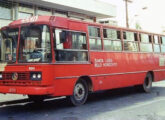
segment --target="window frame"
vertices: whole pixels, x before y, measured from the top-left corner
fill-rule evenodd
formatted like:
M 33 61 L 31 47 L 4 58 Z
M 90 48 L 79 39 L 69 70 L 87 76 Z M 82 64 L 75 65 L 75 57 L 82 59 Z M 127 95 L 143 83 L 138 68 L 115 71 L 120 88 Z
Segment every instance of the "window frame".
M 124 52 L 128 52 L 139 53 L 140 51 L 139 38 L 138 37 L 139 33 L 135 31 L 126 30 L 122 30 L 123 46 L 123 50 Z M 129 42 L 137 44 L 137 51 L 127 50 L 125 50 L 124 42 L 125 44 L 125 42 Z M 129 32 L 133 33 L 134 39 L 134 41 L 130 40 L 124 39 L 124 32 L 127 33 L 125 32 Z M 136 37 L 135 39 L 135 35 L 136 33 Z M 137 41 L 136 42 L 136 40 L 137 40 Z
M 13 12 L 12 3 L 8 1 L 3 1 L 7 3 L 2 4 L 4 3 L 1 3 L 2 5 L 0 5 L 1 8 L 4 8 L 9 9 L 10 17 L 11 18 L 8 18 L 0 17 L 0 19 L 5 20 L 12 20 L 13 19 L 12 12 Z M 3 6 L 4 4 L 9 4 L 9 7 L 5 7 Z M 9 2 L 10 3 L 8 3 L 8 2 Z
M 33 5 L 23 4 L 25 3 L 19 3 L 18 6 L 18 13 L 16 14 L 18 14 L 16 19 L 25 19 L 29 17 L 27 16 L 24 18 L 20 18 L 19 13 L 26 14 L 32 15 L 31 16 L 31 18 L 34 14 L 35 16 L 35 10 Z
M 103 41 L 102 37 L 103 33 L 102 35 L 103 31 L 103 30 L 101 26 L 90 25 L 90 23 L 87 27 L 88 31 L 88 35 L 89 39 L 87 40 L 89 40 L 88 45 L 89 43 L 89 50 L 92 51 L 103 51 Z M 90 39 L 100 40 L 101 42 L 101 49 L 91 49 L 90 46 L 91 48 L 90 43 Z M 100 37 L 98 37 L 90 36 L 89 29 L 89 27 L 93 27 L 98 28 L 100 29 L 99 33 L 100 31 L 99 35 L 100 33 Z
M 138 34 L 139 40 L 139 46 L 140 50 L 139 48 L 140 51 L 138 52 L 145 53 L 153 53 L 154 51 L 153 45 L 153 41 L 152 34 L 151 33 L 139 32 L 139 36 Z M 152 51 L 150 52 L 146 51 L 148 52 L 145 51 L 142 51 L 141 48 L 141 44 L 150 44 L 152 47 Z M 143 34 L 148 35 L 149 41 L 150 42 L 142 42 L 141 38 L 141 34 Z M 151 38 L 151 43 L 150 41 Z
M 123 45 L 121 35 L 121 30 L 120 29 L 112 28 L 104 27 L 102 28 L 103 32 L 102 31 L 103 35 L 102 33 L 103 37 L 103 47 L 105 45 L 104 42 L 104 40 L 113 41 L 120 41 L 121 43 L 121 50 L 105 50 L 105 46 L 104 49 L 104 51 L 107 52 L 122 52 L 123 50 L 123 46 L 122 48 Z M 117 39 L 115 40 L 116 39 L 106 38 L 104 36 L 104 32 L 103 34 L 104 30 L 104 29 L 115 30 L 117 33 L 119 30 L 120 34 L 120 39 L 118 39 L 118 32 L 117 35 Z
M 13 49 L 10 50 L 12 51 L 11 54 L 13 54 L 14 53 L 16 58 L 14 61 L 4 61 L 7 62 L 8 64 L 14 64 L 17 63 L 17 59 L 19 58 L 17 57 L 18 52 L 17 51 L 19 47 L 19 35 L 20 34 L 19 31 L 20 31 L 20 28 L 17 26 L 16 27 L 9 28 L 9 31 L 11 30 L 14 30 L 15 33 L 17 31 L 18 32 L 16 41 L 18 42 L 16 43 L 15 53 L 13 52 Z M 2 42 L 4 42 L 4 40 L 3 37 L 2 37 L 3 35 L 0 33 L 0 37 L 1 37 L 0 39 L 1 39 L 0 45 L 4 44 Z M 0 46 L 0 49 L 2 49 L 2 46 Z M 0 56 L 1 59 L 3 59 L 1 58 L 2 56 Z M 2 29 L 2 30 L 5 30 L 5 29 Z M 13 60 L 13 57 L 12 57 L 12 60 Z M 12 41 L 11 39 L 10 41 Z M 13 42 L 10 42 L 13 43 Z M 1 50 L 0 51 L 2 52 Z M 0 32 L 2 32 L 0 31 Z M 12 47 L 13 48 L 13 46 Z M 18 30 L 18 31 L 17 30 Z M 8 32 L 9 33 L 9 32 Z M 3 47 L 4 47 L 4 46 Z M 2 54 L 1 55 L 2 55 Z
M 43 16 L 48 14 L 45 14 L 45 13 L 48 13 L 49 16 L 49 14 L 52 15 L 52 12 L 51 9 L 38 6 L 36 10 L 36 15 L 38 15 L 38 16 Z M 43 15 L 41 12 L 45 12 Z M 40 13 L 41 13 L 41 14 Z
M 46 25 L 49 31 L 50 45 L 50 53 L 51 51 L 50 55 L 51 53 L 51 57 L 50 61 L 42 62 L 20 62 L 19 57 L 20 57 L 20 53 L 18 52 L 20 52 L 21 40 L 20 42 L 21 38 L 21 32 L 23 27 L 29 27 L 29 25 L 23 25 L 18 29 L 20 29 L 20 33 L 18 34 L 20 34 L 20 38 L 18 44 L 18 49 L 17 47 L 18 51 L 17 55 L 18 53 L 18 55 L 16 59 L 17 59 L 18 64 L 51 64 L 53 61 L 53 54 L 52 47 L 53 49 L 52 44 L 53 44 L 52 40 L 52 36 L 51 33 L 52 35 L 51 30 L 51 26 L 47 24 L 35 24 L 36 26 L 39 25 Z
M 160 45 L 161 53 L 164 54 L 165 54 L 165 49 L 163 53 L 162 51 L 162 46 L 165 47 L 165 43 L 163 44 L 162 36 L 163 37 L 165 37 L 164 35 L 160 35 Z
M 54 55 L 51 55 L 55 57 L 52 59 L 55 59 L 55 64 L 89 64 L 90 58 L 89 53 L 89 49 L 88 45 L 89 47 L 87 33 L 82 31 L 74 30 L 59 28 L 55 27 L 52 29 L 53 37 L 53 51 Z M 86 48 L 88 49 L 85 50 L 81 49 L 83 50 L 78 49 L 56 49 L 56 32 L 54 32 L 58 29 L 59 30 L 73 32 L 84 33 L 86 38 L 86 43 L 87 47 Z M 57 50 L 60 51 L 73 51 L 77 52 L 75 51 L 80 52 L 87 52 L 87 61 L 57 61 L 56 58 L 56 52 Z
M 26 19 L 33 16 L 33 13 L 31 13 L 19 11 L 18 14 L 18 19 Z M 31 16 L 27 16 L 24 18 L 20 18 L 19 14 L 24 14 L 29 15 Z
M 155 34 L 153 34 L 152 40 L 153 38 L 152 44 L 153 42 L 153 52 L 156 53 L 161 53 L 161 47 L 160 43 L 160 39 L 159 35 Z M 160 51 L 158 52 L 155 51 L 155 46 L 154 45 L 159 45 L 159 49 Z M 155 43 L 155 37 L 156 35 L 158 39 L 158 43 Z

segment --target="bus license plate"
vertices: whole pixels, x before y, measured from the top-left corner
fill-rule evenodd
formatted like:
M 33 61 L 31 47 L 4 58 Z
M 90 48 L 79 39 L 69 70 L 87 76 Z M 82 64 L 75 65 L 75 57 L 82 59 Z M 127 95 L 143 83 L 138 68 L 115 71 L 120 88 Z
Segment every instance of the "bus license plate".
M 16 93 L 16 88 L 10 88 L 9 91 L 9 93 Z

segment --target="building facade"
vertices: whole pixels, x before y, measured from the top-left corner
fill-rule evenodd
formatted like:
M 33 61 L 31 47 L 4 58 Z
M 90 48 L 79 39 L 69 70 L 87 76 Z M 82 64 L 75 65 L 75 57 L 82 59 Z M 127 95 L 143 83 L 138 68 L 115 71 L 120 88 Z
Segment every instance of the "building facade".
M 74 0 L 74 2 L 71 2 L 71 0 L 25 0 L 0 0 L 0 28 L 7 25 L 14 20 L 26 18 L 31 16 L 42 15 L 53 15 L 57 16 L 68 17 L 72 19 L 84 20 L 89 21 L 96 21 L 96 19 L 111 17 L 115 17 L 116 15 L 116 7 L 110 4 L 105 3 L 98 0 Z

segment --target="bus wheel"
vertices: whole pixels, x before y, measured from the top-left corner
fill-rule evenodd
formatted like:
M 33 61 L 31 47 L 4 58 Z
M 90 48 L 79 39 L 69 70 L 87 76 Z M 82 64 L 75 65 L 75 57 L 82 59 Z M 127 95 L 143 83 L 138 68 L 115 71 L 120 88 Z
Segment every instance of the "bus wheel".
M 146 77 L 143 84 L 143 91 L 147 93 L 149 93 L 151 91 L 152 87 L 152 83 L 153 79 L 151 74 L 149 72 L 146 76 Z
M 28 95 L 29 100 L 34 102 L 37 103 L 42 103 L 44 101 L 45 97 L 44 96 L 36 95 Z
M 149 93 L 150 91 L 151 93 L 152 85 L 153 78 L 152 75 L 149 73 L 148 73 L 145 78 L 144 83 L 141 85 L 137 86 L 138 88 L 139 89 L 143 92 Z
M 74 88 L 73 94 L 74 95 L 70 96 L 70 100 L 73 105 L 76 106 L 84 104 L 86 102 L 88 95 L 88 87 L 87 83 L 83 80 L 79 80 L 76 84 Z

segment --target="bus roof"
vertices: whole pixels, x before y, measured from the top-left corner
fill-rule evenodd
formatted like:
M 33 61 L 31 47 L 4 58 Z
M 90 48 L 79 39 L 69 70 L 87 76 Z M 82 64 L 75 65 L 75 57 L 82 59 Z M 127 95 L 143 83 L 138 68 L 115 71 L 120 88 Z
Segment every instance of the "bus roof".
M 10 23 L 9 26 L 9 27 L 22 25 L 25 24 L 37 23 L 40 24 L 40 23 L 43 24 L 41 23 L 49 24 L 50 22 L 50 17 L 52 16 L 34 16 L 29 18 L 16 20 Z
M 115 26 L 101 24 L 99 23 L 90 22 L 82 21 L 75 20 L 67 18 L 55 16 L 34 16 L 29 18 L 16 20 L 10 23 L 8 27 L 23 26 L 21 25 L 32 24 L 45 24 L 50 25 L 55 27 L 56 25 L 56 27 L 60 26 L 62 28 L 67 28 L 68 26 L 68 22 L 70 21 L 80 23 L 82 23 L 93 26 L 102 26 L 106 28 L 112 28 L 120 30 L 121 29 L 125 31 L 139 32 L 144 33 L 158 35 L 164 35 L 162 34 L 154 33 L 140 30 L 127 28 Z M 2 29 L 5 28 L 4 26 Z

